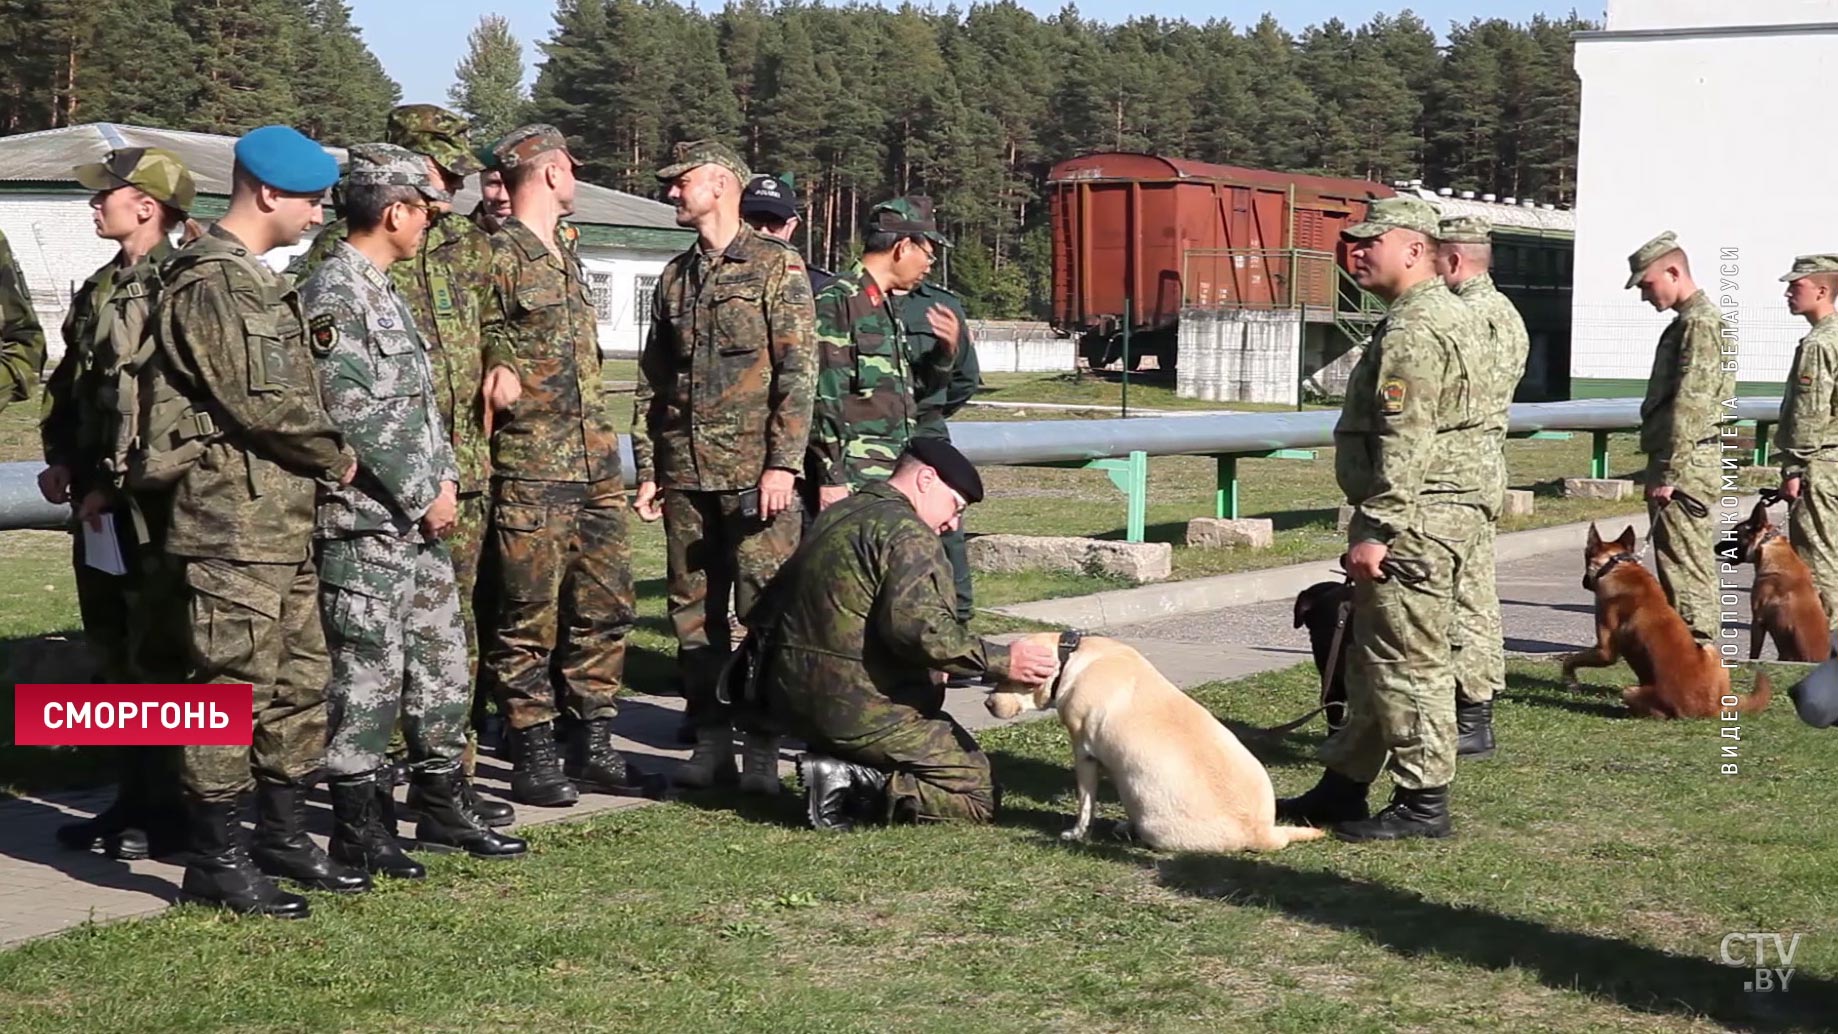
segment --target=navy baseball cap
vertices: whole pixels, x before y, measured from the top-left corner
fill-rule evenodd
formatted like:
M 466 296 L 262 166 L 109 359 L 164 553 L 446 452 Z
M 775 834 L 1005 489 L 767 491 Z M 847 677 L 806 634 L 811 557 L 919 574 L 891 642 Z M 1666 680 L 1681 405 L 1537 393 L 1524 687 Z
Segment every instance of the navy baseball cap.
M 794 192 L 787 183 L 776 177 L 761 174 L 754 176 L 743 191 L 741 202 L 742 217 L 761 216 L 781 221 L 788 220 L 798 215 Z

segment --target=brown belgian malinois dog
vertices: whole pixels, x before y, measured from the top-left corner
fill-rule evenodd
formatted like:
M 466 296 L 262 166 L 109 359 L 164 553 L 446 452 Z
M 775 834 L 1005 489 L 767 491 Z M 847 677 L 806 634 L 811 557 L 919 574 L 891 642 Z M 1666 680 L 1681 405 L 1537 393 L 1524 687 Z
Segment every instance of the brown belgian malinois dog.
M 1637 717 L 1682 718 L 1712 718 L 1724 711 L 1722 699 L 1731 693 L 1730 677 L 1713 646 L 1696 644 L 1687 625 L 1668 602 L 1655 575 L 1641 565 L 1635 552 L 1638 540 L 1631 525 L 1615 540 L 1604 541 L 1592 522 L 1585 551 L 1584 587 L 1595 591 L 1596 647 L 1565 657 L 1562 674 L 1572 689 L 1577 688 L 1574 671 L 1583 667 L 1607 667 L 1624 658 L 1640 682 L 1621 695 L 1630 712 Z M 1745 715 L 1762 711 L 1771 700 L 1771 686 L 1764 672 L 1757 671 L 1754 690 L 1734 709 Z
M 1785 534 L 1770 522 L 1765 497 L 1745 520 L 1734 527 L 1734 538 L 1719 544 L 1718 554 L 1727 564 L 1752 563 L 1757 567 L 1751 597 L 1751 660 L 1759 657 L 1765 639 L 1771 636 L 1781 661 L 1822 662 L 1831 655 L 1826 616 L 1808 566 L 1800 559 Z

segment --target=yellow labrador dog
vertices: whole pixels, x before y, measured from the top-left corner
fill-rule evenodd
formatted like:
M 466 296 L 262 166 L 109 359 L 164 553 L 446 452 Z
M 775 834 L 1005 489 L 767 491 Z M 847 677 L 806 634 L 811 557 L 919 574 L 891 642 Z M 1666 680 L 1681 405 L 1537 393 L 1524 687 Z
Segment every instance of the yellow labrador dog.
M 1266 770 L 1223 724 L 1198 703 L 1164 678 L 1141 654 L 1126 644 L 1102 637 L 1061 638 L 1053 632 L 1029 637 L 1049 648 L 1059 645 L 1062 667 L 1054 679 L 1035 689 L 1006 683 L 990 693 L 985 706 L 995 717 L 1007 719 L 1032 709 L 1055 709 L 1070 735 L 1080 800 L 1076 823 L 1061 839 L 1085 840 L 1093 818 L 1101 769 L 1116 785 L 1135 835 L 1156 850 L 1205 852 L 1276 851 L 1292 842 L 1322 838 L 1321 828 L 1276 826 L 1274 792 Z

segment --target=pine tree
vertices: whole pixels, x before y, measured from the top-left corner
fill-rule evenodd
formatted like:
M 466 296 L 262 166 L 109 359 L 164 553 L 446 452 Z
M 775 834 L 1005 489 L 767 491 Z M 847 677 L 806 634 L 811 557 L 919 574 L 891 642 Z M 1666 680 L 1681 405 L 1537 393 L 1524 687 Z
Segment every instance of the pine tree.
M 343 145 L 381 139 L 389 110 L 401 99 L 400 87 L 384 72 L 380 62 L 362 41 L 346 0 L 295 0 L 301 5 L 294 52 L 298 71 L 294 78 L 294 90 L 301 112 L 296 127 L 320 142 Z
M 602 50 L 608 30 L 604 0 L 559 0 L 555 14 L 556 28 L 548 40 L 538 45 L 545 54 L 532 94 L 533 118 L 552 124 L 581 144 L 574 156 L 585 165 L 584 179 L 605 183 L 619 166 L 617 148 L 605 127 L 613 120 L 610 93 L 602 65 Z
M 265 124 L 298 124 L 302 111 L 293 86 L 300 66 L 296 44 L 305 31 L 299 7 L 285 0 L 194 0 L 175 9 L 177 23 L 195 43 L 202 73 L 198 91 L 191 104 L 190 129 L 236 135 Z
M 468 34 L 468 51 L 455 70 L 456 81 L 449 91 L 449 100 L 472 121 L 472 135 L 481 141 L 496 140 L 520 124 L 526 102 L 522 85 L 525 70 L 522 46 L 512 32 L 509 20 L 499 14 L 481 16 L 480 23 Z
M 717 137 L 733 146 L 741 120 L 739 103 L 728 83 L 727 72 L 719 48 L 719 35 L 713 21 L 691 16 L 682 18 L 674 28 L 673 49 L 677 59 L 669 62 L 673 75 L 670 90 L 665 142 L 711 137 Z
M 185 128 L 191 124 L 190 104 L 201 88 L 202 74 L 195 45 L 175 20 L 176 0 L 108 0 L 93 42 L 92 79 L 84 85 L 85 95 L 79 121 L 99 120 L 165 128 Z

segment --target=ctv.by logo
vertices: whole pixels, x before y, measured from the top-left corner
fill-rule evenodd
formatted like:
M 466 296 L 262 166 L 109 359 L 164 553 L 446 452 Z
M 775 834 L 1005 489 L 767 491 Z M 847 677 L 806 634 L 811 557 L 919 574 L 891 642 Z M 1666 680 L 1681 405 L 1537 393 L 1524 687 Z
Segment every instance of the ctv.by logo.
M 1791 933 L 1791 939 L 1781 933 L 1748 933 L 1732 933 L 1725 936 L 1720 943 L 1720 954 L 1722 963 L 1734 967 L 1748 967 L 1753 963 L 1754 979 L 1744 983 L 1744 990 L 1754 992 L 1787 991 L 1794 972 L 1792 965 L 1803 934 Z M 1752 950 L 1738 949 L 1742 954 L 1733 953 L 1734 945 L 1744 941 L 1752 943 Z M 1770 958 L 1777 960 L 1780 967 L 1771 967 L 1768 963 Z

